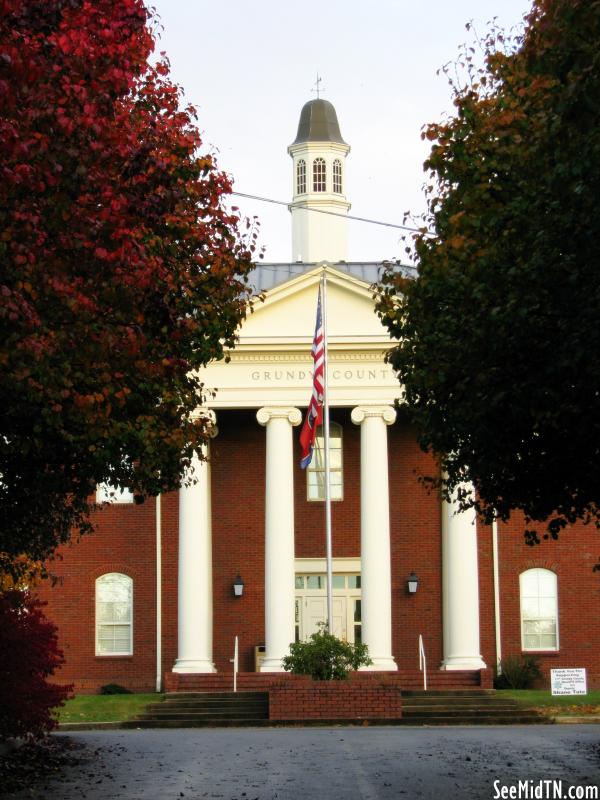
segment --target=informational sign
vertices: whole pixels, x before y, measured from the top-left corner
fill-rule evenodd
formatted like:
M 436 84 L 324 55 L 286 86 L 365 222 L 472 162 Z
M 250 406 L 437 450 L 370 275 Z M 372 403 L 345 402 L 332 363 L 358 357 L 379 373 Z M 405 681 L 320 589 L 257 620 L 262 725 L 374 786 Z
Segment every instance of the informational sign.
M 586 671 L 584 668 L 575 668 L 571 669 L 551 669 L 551 691 L 552 695 L 583 695 L 587 694 Z

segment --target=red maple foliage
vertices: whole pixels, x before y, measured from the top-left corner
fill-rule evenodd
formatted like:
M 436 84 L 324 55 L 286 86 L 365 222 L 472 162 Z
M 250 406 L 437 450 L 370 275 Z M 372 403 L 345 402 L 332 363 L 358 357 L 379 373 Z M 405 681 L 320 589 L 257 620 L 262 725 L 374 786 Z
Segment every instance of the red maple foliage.
M 73 526 L 89 530 L 90 493 L 103 481 L 131 488 L 140 496 L 174 488 L 207 435 L 205 424 L 191 415 L 204 398 L 197 370 L 232 346 L 247 305 L 247 282 L 256 240 L 255 226 L 225 208 L 222 200 L 231 190 L 230 178 L 217 170 L 212 154 L 201 154 L 194 108 L 180 108 L 181 90 L 169 80 L 166 56 L 150 65 L 154 42 L 151 14 L 139 0 L 0 0 L 0 493 L 0 552 L 42 558 L 68 537 Z
M 0 739 L 29 735 L 38 736 L 56 727 L 56 719 L 52 712 L 56 707 L 61 705 L 70 693 L 71 687 L 52 684 L 47 680 L 63 662 L 63 654 L 58 648 L 56 627 L 44 615 L 42 609 L 43 603 L 24 591 L 12 590 L 0 594 Z

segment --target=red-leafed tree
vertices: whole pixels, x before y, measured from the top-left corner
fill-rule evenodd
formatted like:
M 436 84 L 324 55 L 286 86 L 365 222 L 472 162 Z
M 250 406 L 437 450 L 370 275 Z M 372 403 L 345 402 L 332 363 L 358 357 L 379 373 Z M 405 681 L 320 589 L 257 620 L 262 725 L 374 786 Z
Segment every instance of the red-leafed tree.
M 46 619 L 42 611 L 43 603 L 31 597 L 26 591 L 12 590 L 0 594 L 0 740 L 11 737 L 43 734 L 56 726 L 56 719 L 53 715 L 53 709 L 62 704 L 71 691 L 71 687 L 49 683 L 48 679 L 63 662 L 63 654 L 58 648 L 56 627 Z
M 151 15 L 140 0 L 0 0 L 0 429 L 0 552 L 43 558 L 76 527 L 89 529 L 90 495 L 100 481 L 128 487 L 141 496 L 175 488 L 191 458 L 207 436 L 204 424 L 190 416 L 202 400 L 202 386 L 195 370 L 212 360 L 222 358 L 245 314 L 256 232 L 222 204 L 231 187 L 228 177 L 217 170 L 211 154 L 199 154 L 200 140 L 192 108 L 180 108 L 181 91 L 169 81 L 166 58 L 150 65 L 154 41 Z

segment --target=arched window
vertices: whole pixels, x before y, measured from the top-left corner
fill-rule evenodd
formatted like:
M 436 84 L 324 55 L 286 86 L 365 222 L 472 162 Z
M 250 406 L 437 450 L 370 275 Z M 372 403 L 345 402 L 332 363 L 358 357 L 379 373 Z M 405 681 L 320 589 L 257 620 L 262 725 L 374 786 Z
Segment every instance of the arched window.
M 312 459 L 307 469 L 307 500 L 312 501 L 321 501 L 325 499 L 325 466 L 324 459 L 325 451 L 323 430 L 320 426 L 317 431 Z M 342 439 L 342 427 L 336 423 L 330 423 L 330 484 L 332 500 L 343 500 Z
M 326 192 L 326 166 L 324 158 L 316 158 L 313 163 L 313 192 Z
M 338 159 L 333 160 L 333 192 L 342 194 L 342 162 Z
M 133 582 L 131 578 L 121 573 L 108 573 L 96 579 L 96 655 L 131 655 L 133 651 L 132 622 L 133 614 Z
M 121 487 L 115 479 L 114 483 L 110 480 L 97 485 L 96 494 L 96 501 L 98 504 L 103 503 L 120 503 L 125 504 L 134 502 L 134 497 L 133 493 L 130 489 Z M 131 466 L 130 460 L 126 455 L 122 460 L 121 467 L 130 470 Z
M 558 650 L 558 614 L 557 591 L 557 577 L 555 573 L 549 570 L 540 568 L 532 568 L 520 574 L 520 596 L 521 616 L 522 650 Z
M 97 485 L 96 497 L 96 501 L 98 504 L 103 503 L 121 503 L 125 504 L 134 502 L 133 494 L 131 490 L 113 486 L 107 483 Z
M 301 194 L 306 193 L 306 163 L 304 159 L 300 159 L 297 164 L 297 194 Z

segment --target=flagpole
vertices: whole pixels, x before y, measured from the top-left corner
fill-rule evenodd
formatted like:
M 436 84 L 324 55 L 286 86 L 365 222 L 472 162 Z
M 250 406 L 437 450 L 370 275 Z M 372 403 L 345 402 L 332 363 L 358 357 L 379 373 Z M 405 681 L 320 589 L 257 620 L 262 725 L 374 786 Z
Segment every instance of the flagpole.
M 324 390 L 323 414 L 324 448 L 325 494 L 326 549 L 326 577 L 327 599 L 327 625 L 329 633 L 333 635 L 333 606 L 332 583 L 332 546 L 330 466 L 330 447 L 328 377 L 328 347 L 327 324 L 327 285 L 325 267 L 321 279 L 322 293 L 322 313 L 324 348 L 324 372 L 323 376 Z

